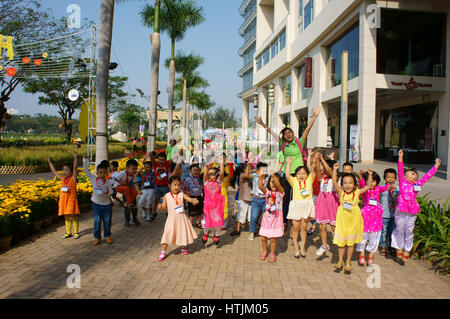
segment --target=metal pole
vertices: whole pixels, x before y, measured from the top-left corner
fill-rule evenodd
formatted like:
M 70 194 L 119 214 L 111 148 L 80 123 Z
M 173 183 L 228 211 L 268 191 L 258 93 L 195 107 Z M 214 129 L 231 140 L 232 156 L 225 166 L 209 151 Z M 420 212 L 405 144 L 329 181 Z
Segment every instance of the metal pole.
M 340 125 L 340 162 L 341 166 L 346 162 L 347 156 L 347 130 L 348 108 L 348 51 L 344 50 L 342 53 L 342 57 L 341 59 L 342 63 L 341 76 L 342 81 L 341 82 L 341 102 Z

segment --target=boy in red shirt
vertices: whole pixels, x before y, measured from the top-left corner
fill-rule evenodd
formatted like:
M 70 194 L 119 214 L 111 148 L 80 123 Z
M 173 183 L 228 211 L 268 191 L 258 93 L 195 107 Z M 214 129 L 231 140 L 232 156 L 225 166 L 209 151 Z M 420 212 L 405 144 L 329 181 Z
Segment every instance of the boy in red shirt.
M 157 160 L 153 162 L 153 167 L 155 178 L 154 200 L 154 204 L 152 207 L 152 215 L 149 217 L 152 222 L 157 215 L 156 211 L 157 205 L 160 200 L 165 194 L 169 192 L 168 182 L 169 180 L 171 161 L 166 161 L 166 154 L 162 152 L 157 155 Z

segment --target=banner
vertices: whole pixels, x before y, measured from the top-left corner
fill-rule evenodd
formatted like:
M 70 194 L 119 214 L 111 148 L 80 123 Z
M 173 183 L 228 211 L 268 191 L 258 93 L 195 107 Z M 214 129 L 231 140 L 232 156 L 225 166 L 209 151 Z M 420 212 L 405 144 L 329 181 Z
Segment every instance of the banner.
M 307 57 L 306 59 L 305 68 L 305 77 L 304 88 L 312 88 L 312 59 L 311 57 Z
M 349 160 L 353 162 L 358 162 L 359 156 L 358 157 L 359 139 L 359 126 L 357 125 L 350 125 L 350 131 L 349 135 L 350 141 L 350 156 Z

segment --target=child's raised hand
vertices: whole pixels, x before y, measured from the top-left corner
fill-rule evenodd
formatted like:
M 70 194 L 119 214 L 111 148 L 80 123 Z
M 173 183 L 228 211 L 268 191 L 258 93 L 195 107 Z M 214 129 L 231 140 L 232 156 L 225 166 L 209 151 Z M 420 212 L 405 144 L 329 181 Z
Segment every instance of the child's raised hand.
M 335 163 L 333 166 L 333 169 L 337 171 L 339 169 L 340 165 L 339 163 Z
M 441 164 L 441 160 L 438 158 L 437 157 L 435 161 L 436 165 L 435 163 L 436 167 L 437 169 L 440 165 Z
M 286 161 L 288 165 L 289 163 L 289 165 L 292 164 L 293 161 L 291 157 L 287 157 Z
M 402 158 L 403 158 L 403 152 L 404 151 L 400 150 L 398 152 L 399 157 Z
M 373 174 L 373 170 L 369 169 L 368 172 L 369 176 L 372 176 Z
M 76 157 L 78 156 L 78 155 L 76 151 L 75 150 L 73 154 L 75 158 Z
M 360 178 L 363 178 L 363 174 L 366 172 L 364 171 L 366 170 L 360 169 L 359 174 Z

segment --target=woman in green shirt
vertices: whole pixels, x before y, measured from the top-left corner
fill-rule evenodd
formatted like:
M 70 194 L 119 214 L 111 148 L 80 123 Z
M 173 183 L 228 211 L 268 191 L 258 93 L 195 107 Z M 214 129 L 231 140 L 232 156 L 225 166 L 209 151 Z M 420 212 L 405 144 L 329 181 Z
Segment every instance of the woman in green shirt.
M 291 165 L 290 173 L 294 174 L 297 168 L 305 165 L 302 153 L 297 143 L 295 135 L 292 129 L 288 127 L 282 129 L 279 135 L 275 133 L 262 121 L 261 117 L 255 117 L 255 121 L 264 128 L 279 142 L 281 151 L 284 159 L 291 157 L 293 161 Z M 282 163 L 281 171 L 283 178 L 283 186 L 286 194 L 283 197 L 283 213 L 285 224 L 287 223 L 287 217 L 289 210 L 289 203 L 291 200 L 292 191 L 291 187 L 287 181 L 285 174 L 286 174 L 286 163 Z M 309 123 L 307 127 L 304 131 L 301 138 L 297 140 L 304 150 L 306 140 L 313 125 L 322 108 L 319 107 L 314 110 Z M 283 151 L 283 144 L 285 144 L 285 147 Z

